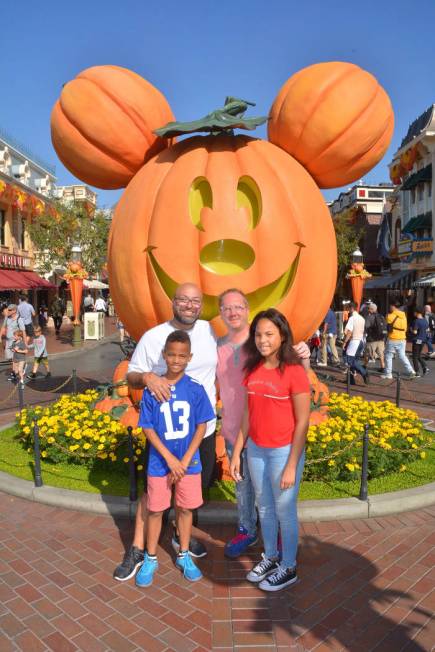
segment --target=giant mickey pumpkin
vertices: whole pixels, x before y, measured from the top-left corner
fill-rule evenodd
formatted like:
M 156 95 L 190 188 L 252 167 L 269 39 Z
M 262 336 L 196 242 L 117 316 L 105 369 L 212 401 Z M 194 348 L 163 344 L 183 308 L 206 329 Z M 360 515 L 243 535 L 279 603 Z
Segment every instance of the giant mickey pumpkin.
M 167 147 L 151 158 L 152 148 L 141 142 L 139 155 L 146 163 L 137 169 L 137 157 L 131 168 L 134 175 L 115 210 L 109 244 L 109 284 L 116 310 L 130 333 L 137 339 L 147 329 L 172 316 L 171 298 L 178 283 L 190 281 L 199 285 L 204 293 L 204 318 L 212 320 L 219 330 L 217 295 L 229 287 L 237 286 L 247 294 L 252 315 L 261 309 L 273 306 L 284 312 L 290 321 L 296 339 L 306 338 L 317 328 L 332 299 L 336 278 L 336 250 L 333 226 L 326 204 L 311 174 L 317 154 L 312 149 L 314 132 L 308 128 L 313 123 L 323 148 L 329 146 L 318 127 L 324 124 L 325 107 L 335 136 L 333 151 L 322 157 L 321 180 L 341 186 L 362 169 L 366 170 L 376 163 L 391 135 L 392 113 L 386 94 L 372 77 L 352 64 L 330 63 L 315 71 L 306 70 L 296 92 L 287 93 L 287 84 L 277 99 L 285 107 L 277 111 L 275 102 L 270 117 L 271 139 L 277 144 L 240 135 L 194 136 Z M 100 187 L 117 187 L 122 181 L 118 163 L 126 155 L 125 142 L 120 150 L 115 147 L 113 172 L 109 160 L 99 155 L 105 152 L 104 129 L 113 115 L 113 105 L 106 103 L 106 90 L 97 112 L 101 119 L 97 132 L 102 143 L 94 157 L 98 174 L 103 164 Z M 89 173 L 94 151 L 86 146 L 86 162 L 80 164 L 83 139 L 74 140 L 67 128 L 57 128 L 55 109 L 53 139 L 57 151 L 70 170 L 84 180 Z M 339 131 L 347 128 L 348 110 L 340 94 L 327 92 L 327 104 L 323 88 L 330 89 L 338 78 L 348 94 L 358 96 L 359 106 L 370 105 L 363 129 L 351 128 L 352 148 L 340 138 Z M 92 126 L 96 120 L 87 116 L 85 103 L 81 103 L 81 85 L 68 85 L 64 104 L 74 107 L 74 117 L 88 141 L 92 141 Z M 293 146 L 288 139 L 288 131 L 309 99 L 311 112 L 303 114 L 304 126 L 293 158 Z M 127 104 L 132 97 L 131 77 L 118 75 L 116 98 Z M 143 113 L 154 117 L 153 101 L 161 103 L 160 97 L 150 101 Z M 98 77 L 107 79 L 104 66 L 99 66 Z M 343 67 L 351 66 L 352 74 L 343 74 Z M 132 119 L 137 115 L 129 110 L 128 115 Z

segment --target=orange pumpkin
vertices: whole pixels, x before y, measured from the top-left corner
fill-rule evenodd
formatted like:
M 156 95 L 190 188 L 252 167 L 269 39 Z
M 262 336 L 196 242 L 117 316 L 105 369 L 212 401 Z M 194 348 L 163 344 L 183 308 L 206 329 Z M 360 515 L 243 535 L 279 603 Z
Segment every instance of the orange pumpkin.
M 84 182 L 104 189 L 123 188 L 147 159 L 167 147 L 168 142 L 155 136 L 153 130 L 174 119 L 172 112 L 165 98 L 154 86 L 132 71 L 121 67 L 104 65 L 92 67 L 83 71 L 73 80 L 65 84 L 52 112 L 51 125 L 52 142 L 60 159 L 73 174 Z
M 115 407 L 121 406 L 125 405 L 130 406 L 132 405 L 131 400 L 127 397 L 115 397 L 106 396 L 95 404 L 94 409 L 98 410 L 101 412 L 108 413 Z
M 220 332 L 223 327 L 218 317 L 218 294 L 229 287 L 239 287 L 247 294 L 252 315 L 264 308 L 275 306 L 288 317 L 297 340 L 307 337 L 315 330 L 326 313 L 334 291 L 336 279 L 336 244 L 331 218 L 322 195 L 312 178 L 298 162 L 279 148 L 267 142 L 243 136 L 190 137 L 165 150 L 146 164 L 134 177 L 119 202 L 113 219 L 109 244 L 109 271 L 111 294 L 118 313 L 130 334 L 137 340 L 147 328 L 172 317 L 171 299 L 178 283 L 189 281 L 199 284 L 204 294 L 203 318 L 210 319 Z
M 387 150 L 394 129 L 394 117 L 389 97 L 373 76 L 356 65 L 343 62 L 326 62 L 307 67 L 289 78 L 280 91 L 272 106 L 268 126 L 269 140 L 285 150 L 303 164 L 322 188 L 343 186 L 360 178 L 379 162 Z
M 307 371 L 311 389 L 310 425 L 316 425 L 322 422 L 328 418 L 329 389 L 324 383 L 320 382 L 314 371 L 311 369 Z
M 119 420 L 126 428 L 130 426 L 133 428 L 137 428 L 139 416 L 139 411 L 133 406 L 129 406 L 121 416 Z
M 128 395 L 130 398 L 133 404 L 139 404 L 142 398 L 143 390 L 141 389 L 135 389 L 128 385 L 126 377 L 127 377 L 128 367 L 128 360 L 122 360 L 117 366 L 114 371 L 112 381 L 115 386 L 117 391 L 119 395 Z M 128 387 L 127 391 L 126 392 L 125 387 Z

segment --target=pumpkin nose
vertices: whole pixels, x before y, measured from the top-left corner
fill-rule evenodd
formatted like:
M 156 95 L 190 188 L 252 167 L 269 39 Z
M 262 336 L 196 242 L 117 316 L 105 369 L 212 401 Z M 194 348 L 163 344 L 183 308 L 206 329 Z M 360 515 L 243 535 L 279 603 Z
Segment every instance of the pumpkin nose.
M 209 243 L 201 249 L 200 256 L 200 263 L 203 268 L 218 275 L 230 275 L 239 273 L 245 271 L 251 267 L 255 260 L 255 254 L 253 248 L 243 241 L 231 239 L 222 239 Z

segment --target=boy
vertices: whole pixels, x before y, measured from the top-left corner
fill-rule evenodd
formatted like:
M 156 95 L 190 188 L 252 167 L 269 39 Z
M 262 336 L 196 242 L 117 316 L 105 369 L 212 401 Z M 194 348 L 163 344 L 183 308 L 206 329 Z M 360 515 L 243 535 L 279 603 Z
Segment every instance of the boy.
M 150 586 L 158 566 L 156 554 L 158 541 L 161 530 L 163 512 L 170 506 L 172 489 L 174 484 L 177 520 L 180 542 L 180 549 L 175 563 L 188 581 L 199 581 L 203 576 L 193 561 L 188 550 L 192 526 L 192 510 L 202 505 L 201 478 L 201 464 L 198 449 L 206 430 L 206 422 L 214 418 L 214 412 L 203 386 L 184 373 L 187 365 L 192 358 L 190 338 L 186 331 L 176 330 L 168 335 L 162 354 L 167 366 L 165 378 L 171 382 L 171 399 L 162 403 L 158 402 L 148 389 L 144 389 L 138 425 L 143 428 L 150 446 L 147 479 L 147 505 L 148 511 L 147 544 L 143 563 L 136 577 L 136 585 L 140 587 Z
M 34 361 L 33 366 L 32 373 L 28 374 L 28 378 L 35 379 L 38 368 L 41 363 L 45 366 L 46 370 L 46 378 L 52 377 L 49 368 L 48 356 L 46 346 L 46 337 L 42 333 L 41 327 L 35 327 L 35 336 L 31 345 L 28 345 L 28 349 L 33 348 L 34 350 Z
M 13 334 L 13 342 L 11 348 L 13 355 L 13 372 L 15 373 L 15 377 L 19 379 L 22 386 L 24 385 L 24 378 L 25 358 L 28 351 L 27 347 L 24 341 L 24 336 L 22 330 L 15 330 Z

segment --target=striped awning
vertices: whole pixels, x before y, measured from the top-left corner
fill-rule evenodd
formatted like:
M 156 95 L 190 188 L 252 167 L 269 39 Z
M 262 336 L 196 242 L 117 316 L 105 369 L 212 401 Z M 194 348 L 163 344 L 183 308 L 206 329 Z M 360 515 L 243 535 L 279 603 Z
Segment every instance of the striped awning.
M 417 287 L 435 287 L 435 273 L 422 277 L 416 281 L 415 280 L 414 286 Z

